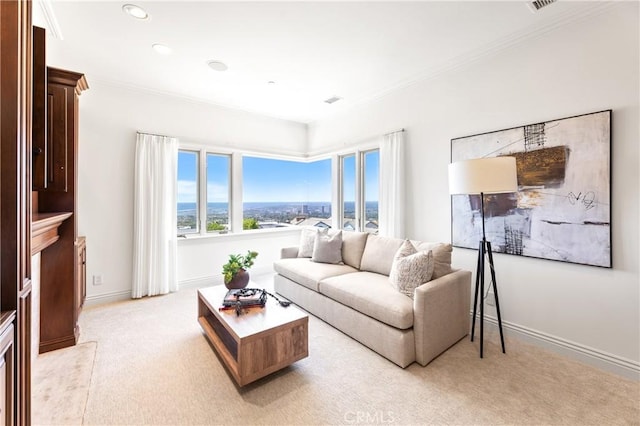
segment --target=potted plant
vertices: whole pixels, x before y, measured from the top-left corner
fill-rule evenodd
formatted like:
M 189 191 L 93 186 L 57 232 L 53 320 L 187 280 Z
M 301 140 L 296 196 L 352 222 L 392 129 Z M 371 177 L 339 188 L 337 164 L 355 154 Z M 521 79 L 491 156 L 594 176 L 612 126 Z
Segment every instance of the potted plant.
M 249 275 L 247 271 L 254 263 L 255 258 L 259 255 L 257 252 L 249 250 L 246 255 L 236 254 L 230 255 L 228 262 L 223 265 L 222 274 L 223 272 L 225 286 L 229 289 L 238 289 L 246 287 L 249 281 Z

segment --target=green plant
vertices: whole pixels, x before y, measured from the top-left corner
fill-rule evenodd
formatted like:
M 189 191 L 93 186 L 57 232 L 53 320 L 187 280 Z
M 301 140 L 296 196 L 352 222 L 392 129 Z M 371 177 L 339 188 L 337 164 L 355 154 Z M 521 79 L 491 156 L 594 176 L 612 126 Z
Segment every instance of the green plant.
M 237 273 L 241 270 L 246 270 L 250 268 L 254 263 L 255 258 L 259 255 L 257 252 L 249 250 L 246 255 L 236 254 L 230 255 L 227 263 L 223 265 L 223 268 L 222 272 L 224 276 L 224 283 L 226 284 L 230 282 Z
M 253 218 L 247 218 L 243 219 L 243 230 L 259 229 L 259 225 L 257 219 Z
M 217 222 L 209 222 L 207 225 L 207 231 L 222 231 L 226 230 L 226 226 L 223 225 Z

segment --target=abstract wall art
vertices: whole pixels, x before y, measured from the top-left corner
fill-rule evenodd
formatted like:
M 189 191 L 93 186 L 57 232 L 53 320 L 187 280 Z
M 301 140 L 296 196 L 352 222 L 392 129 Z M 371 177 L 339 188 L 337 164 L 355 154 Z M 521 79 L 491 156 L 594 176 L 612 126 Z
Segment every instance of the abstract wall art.
M 610 186 L 611 110 L 598 112 L 470 136 L 451 139 L 451 161 L 500 156 L 512 156 L 516 158 L 518 182 L 518 192 L 511 194 L 485 194 L 485 223 L 487 239 L 491 242 L 493 251 L 511 254 L 611 268 L 611 190 Z M 482 233 L 482 227 L 479 195 L 453 195 L 452 200 L 452 244 L 457 247 L 477 249 Z

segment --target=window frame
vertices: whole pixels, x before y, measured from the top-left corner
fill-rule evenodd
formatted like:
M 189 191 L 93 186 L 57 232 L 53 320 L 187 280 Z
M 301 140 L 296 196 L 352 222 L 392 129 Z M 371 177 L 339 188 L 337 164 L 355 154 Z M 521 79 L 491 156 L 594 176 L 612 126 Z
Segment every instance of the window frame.
M 378 201 L 378 225 L 379 223 L 379 211 L 380 205 L 379 201 L 380 189 L 380 182 L 379 147 L 375 148 L 360 151 L 361 161 L 360 160 L 361 167 L 359 171 L 361 176 L 360 177 L 361 188 L 360 195 L 360 203 L 361 207 L 360 212 L 360 231 L 367 232 L 366 226 L 368 222 L 367 216 L 366 201 L 367 203 L 366 194 L 367 189 L 366 178 L 367 163 L 366 158 L 367 154 L 374 152 L 378 152 Z
M 224 234 L 233 232 L 234 227 L 233 216 L 233 192 L 234 182 L 233 178 L 234 160 L 234 152 L 201 145 L 186 144 L 180 143 L 178 151 L 194 152 L 198 154 L 197 168 L 196 172 L 197 178 L 197 230 L 194 232 L 181 232 L 181 230 L 177 230 L 178 236 L 190 237 L 197 236 L 207 236 Z M 219 156 L 225 156 L 229 158 L 228 184 L 228 215 L 229 217 L 228 230 L 219 232 L 212 231 L 212 232 L 207 231 L 207 209 L 208 205 L 207 192 L 207 158 L 208 154 Z
M 202 164 L 204 181 L 203 181 L 201 199 L 204 200 L 204 213 L 202 214 L 203 220 L 201 221 L 202 225 L 202 230 L 201 234 L 206 235 L 224 234 L 232 232 L 233 228 L 233 212 L 232 193 L 233 161 L 232 154 L 226 154 L 211 150 L 203 149 L 202 152 L 204 152 Z M 208 178 L 207 174 L 208 170 L 208 156 L 211 155 L 219 156 L 228 158 L 228 169 L 227 173 L 228 185 L 227 189 L 228 207 L 228 222 L 226 231 L 208 231 L 208 219 L 207 214 L 209 200 L 208 199 Z
M 337 229 L 344 230 L 344 219 L 345 215 L 344 208 L 344 179 L 345 175 L 344 164 L 344 159 L 351 156 L 355 156 L 355 231 L 366 232 L 366 200 L 366 181 L 365 177 L 366 171 L 366 165 L 365 156 L 369 153 L 376 151 L 379 153 L 379 144 L 365 145 L 338 153 L 335 157 L 338 171 L 337 175 L 338 179 L 334 186 L 337 188 L 337 201 L 339 209 L 339 214 L 334 223 Z M 378 201 L 378 210 L 379 208 L 379 199 Z
M 181 151 L 188 153 L 196 153 L 196 210 L 196 230 L 186 230 L 176 229 L 177 235 L 196 235 L 200 234 L 201 230 L 201 205 L 200 207 L 201 201 L 200 191 L 201 183 L 201 177 L 199 172 L 200 168 L 200 162 L 201 154 L 199 150 L 190 148 L 183 148 L 179 147 L 178 152 L 178 157 Z M 178 216 L 176 210 L 176 218 Z M 176 204 L 177 206 L 177 199 Z

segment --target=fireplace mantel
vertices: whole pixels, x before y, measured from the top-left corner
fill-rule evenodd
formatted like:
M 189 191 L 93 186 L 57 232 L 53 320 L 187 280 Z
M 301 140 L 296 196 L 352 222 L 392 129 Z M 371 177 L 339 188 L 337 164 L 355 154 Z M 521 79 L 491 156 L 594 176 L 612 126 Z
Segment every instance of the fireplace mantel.
M 57 241 L 59 239 L 58 228 L 62 223 L 65 220 L 71 216 L 72 212 L 57 212 L 53 213 L 34 213 L 32 218 L 31 256 L 40 252 Z

